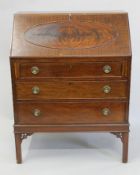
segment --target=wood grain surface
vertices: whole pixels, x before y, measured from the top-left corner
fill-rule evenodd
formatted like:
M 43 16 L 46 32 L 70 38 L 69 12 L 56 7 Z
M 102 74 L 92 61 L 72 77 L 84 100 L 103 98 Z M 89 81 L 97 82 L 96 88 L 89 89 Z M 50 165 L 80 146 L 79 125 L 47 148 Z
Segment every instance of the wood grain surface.
M 131 49 L 130 42 L 128 18 L 127 13 L 90 13 L 83 14 L 85 13 L 70 14 L 72 13 L 56 14 L 22 14 L 15 14 L 14 18 L 14 22 L 13 39 L 12 44 L 11 57 L 23 57 L 27 56 L 32 57 L 67 57 L 74 56 L 78 57 L 80 56 L 84 57 L 87 56 L 91 57 L 96 56 L 131 56 Z M 51 28 L 53 27 L 53 36 L 50 32 L 48 36 L 48 26 L 52 24 Z M 52 23 L 56 23 L 55 27 Z M 84 24 L 84 27 L 80 26 Z M 54 32 L 56 33 L 54 38 Z M 46 47 L 40 47 L 44 45 Z M 49 47 L 47 49 L 46 45 Z M 52 31 L 50 28 L 49 31 Z M 41 27 L 38 26 L 45 26 Z

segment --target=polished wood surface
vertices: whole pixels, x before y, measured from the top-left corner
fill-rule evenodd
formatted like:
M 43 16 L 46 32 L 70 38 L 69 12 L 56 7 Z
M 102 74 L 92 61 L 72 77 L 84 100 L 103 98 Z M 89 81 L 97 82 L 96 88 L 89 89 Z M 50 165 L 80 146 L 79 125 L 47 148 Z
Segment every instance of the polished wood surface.
M 116 40 L 119 34 L 118 33 L 113 27 L 104 23 L 98 22 L 88 21 L 80 20 L 82 21 L 72 19 L 72 15 L 69 15 L 69 19 L 66 21 L 51 22 L 47 24 L 40 24 L 36 26 L 34 26 L 25 32 L 25 38 L 28 42 L 38 46 L 43 47 L 55 49 L 83 49 L 90 48 L 101 47 L 107 44 L 108 44 L 114 40 Z
M 56 57 L 83 56 L 81 57 L 88 56 L 92 57 L 95 56 L 131 56 L 131 52 L 130 39 L 128 27 L 128 18 L 127 13 L 90 13 L 85 13 L 73 14 L 69 13 L 61 14 L 25 14 L 21 13 L 14 16 L 14 22 L 13 41 L 11 53 L 11 57 L 23 57 L 27 56 L 35 58 L 36 57 Z
M 12 80 L 13 96 L 14 118 L 14 128 L 16 147 L 17 163 L 22 163 L 21 146 L 22 140 L 36 132 L 98 132 L 111 132 L 122 140 L 123 148 L 122 161 L 127 163 L 128 155 L 129 114 L 130 79 L 131 67 L 131 49 L 128 18 L 127 13 L 80 13 L 70 14 L 72 13 L 56 14 L 49 13 L 47 14 L 21 13 L 15 15 L 14 20 L 13 37 L 10 58 Z
M 126 114 L 125 115 L 126 107 L 126 103 L 124 102 L 91 102 L 82 102 L 70 102 L 57 102 L 51 103 L 53 102 L 45 103 L 26 103 L 22 102 L 24 103 L 19 103 L 17 104 L 18 116 L 18 123 L 21 124 L 47 124 L 45 125 L 54 124 L 85 124 L 106 123 L 124 123 Z M 110 114 L 106 115 L 108 116 L 103 115 L 102 111 L 104 108 L 108 108 L 110 110 Z M 40 110 L 40 115 L 38 116 L 34 116 L 33 111 L 36 109 Z
M 16 83 L 16 96 L 17 100 L 33 100 L 62 99 L 105 99 L 103 98 L 110 99 L 127 99 L 127 82 L 125 81 L 98 81 L 48 81 L 44 82 L 24 82 Z M 104 93 L 104 87 L 109 86 L 111 89 L 109 93 Z M 39 93 L 37 94 L 33 94 L 32 90 L 36 87 L 40 88 L 39 89 Z
M 84 79 L 91 78 L 103 78 L 107 77 L 119 78 L 123 77 L 127 66 L 126 62 L 111 62 L 105 61 L 103 62 L 83 62 L 71 63 L 67 62 L 59 63 L 54 62 L 52 63 L 42 62 L 44 63 L 37 62 L 31 63 L 27 62 L 19 64 L 17 62 L 16 68 L 19 73 L 19 77 L 17 78 L 24 79 L 29 79 L 36 78 L 34 79 L 49 78 L 86 78 Z M 111 72 L 109 73 L 105 73 L 104 71 L 104 67 L 107 65 L 111 67 Z M 33 67 L 37 67 L 39 70 L 39 72 L 37 74 L 33 74 L 31 70 L 32 70 Z

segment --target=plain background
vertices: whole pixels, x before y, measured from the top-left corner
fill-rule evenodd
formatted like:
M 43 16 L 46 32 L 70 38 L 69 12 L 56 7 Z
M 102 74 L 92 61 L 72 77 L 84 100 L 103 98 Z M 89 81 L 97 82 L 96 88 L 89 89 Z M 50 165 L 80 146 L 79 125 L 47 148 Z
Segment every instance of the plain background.
M 0 174 L 9 175 L 26 175 L 31 174 L 38 175 L 72 175 L 99 174 L 110 175 L 119 175 L 123 174 L 130 175 L 134 174 L 139 175 L 140 173 L 140 139 L 139 135 L 140 131 L 140 108 L 139 104 L 140 98 L 140 26 L 140 15 L 139 0 L 0 0 Z M 13 121 L 11 81 L 10 76 L 9 55 L 12 31 L 13 13 L 20 11 L 95 11 L 113 11 L 127 11 L 129 15 L 133 55 L 131 92 L 130 115 L 130 119 L 131 127 L 129 147 L 129 161 L 126 165 L 121 163 L 121 143 L 117 138 L 110 134 L 98 133 L 79 133 L 47 134 L 36 134 L 24 141 L 22 145 L 23 151 L 23 159 L 24 161 L 22 165 L 17 165 L 15 159 L 15 150 L 13 130 Z

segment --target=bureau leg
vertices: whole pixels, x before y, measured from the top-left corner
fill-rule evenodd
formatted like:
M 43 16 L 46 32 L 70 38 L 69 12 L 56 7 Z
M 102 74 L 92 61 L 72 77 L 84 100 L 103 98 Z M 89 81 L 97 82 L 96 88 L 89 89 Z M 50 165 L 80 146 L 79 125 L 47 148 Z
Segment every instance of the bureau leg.
M 123 133 L 122 132 L 122 137 L 123 147 L 123 151 L 122 155 L 123 153 L 122 157 L 122 161 L 123 163 L 127 163 L 128 159 L 128 147 L 129 133 L 127 132 Z
M 21 137 L 21 133 L 15 133 L 15 139 L 16 153 L 16 159 L 18 164 L 22 163 L 22 159 L 21 150 L 21 141 L 22 143 Z

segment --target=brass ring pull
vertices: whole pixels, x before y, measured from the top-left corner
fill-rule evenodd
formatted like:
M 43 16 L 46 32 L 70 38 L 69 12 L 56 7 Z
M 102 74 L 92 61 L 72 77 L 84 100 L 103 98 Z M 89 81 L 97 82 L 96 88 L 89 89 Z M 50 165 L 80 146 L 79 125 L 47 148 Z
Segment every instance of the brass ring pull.
M 111 92 L 111 87 L 109 85 L 105 85 L 103 88 L 103 92 L 107 94 Z
M 34 109 L 32 112 L 32 113 L 35 117 L 39 117 L 41 115 L 41 111 L 38 109 Z
M 40 90 L 40 88 L 38 86 L 34 86 L 32 89 L 32 93 L 36 95 L 37 94 L 39 94 Z
M 37 74 L 39 73 L 39 68 L 36 66 L 32 67 L 31 70 L 32 74 L 36 75 Z
M 109 108 L 103 108 L 101 112 L 103 114 L 101 115 L 108 116 L 112 113 L 111 112 Z
M 108 72 L 109 74 L 112 70 L 111 66 L 107 65 L 106 64 L 103 68 L 104 73 L 108 74 Z

